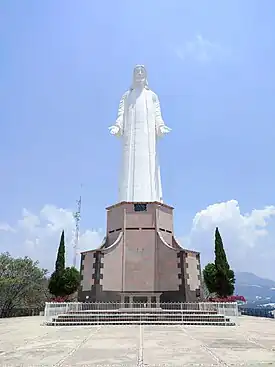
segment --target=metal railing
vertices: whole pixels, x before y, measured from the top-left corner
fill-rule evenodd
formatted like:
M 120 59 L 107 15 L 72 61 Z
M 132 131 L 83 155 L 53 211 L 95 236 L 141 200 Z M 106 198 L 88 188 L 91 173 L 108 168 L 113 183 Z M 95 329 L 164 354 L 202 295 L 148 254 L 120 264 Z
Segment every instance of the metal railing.
M 198 324 L 206 324 L 210 322 L 221 322 L 226 319 L 226 322 L 238 324 L 238 307 L 237 303 L 216 303 L 210 302 L 188 303 L 164 303 L 148 305 L 149 304 L 137 303 L 132 304 L 126 303 L 117 303 L 113 302 L 107 303 L 83 303 L 79 302 L 65 303 L 56 303 L 48 302 L 45 306 L 44 316 L 46 323 L 58 319 L 65 323 L 72 323 L 76 322 L 80 323 L 97 322 L 110 321 L 110 323 L 130 323 L 131 319 L 135 323 L 157 322 L 162 323 L 165 319 L 165 323 L 178 323 L 181 321 L 187 323 L 192 321 Z
M 242 315 L 259 317 L 270 318 L 275 318 L 274 311 L 274 309 L 261 308 L 241 307 L 240 306 L 240 311 Z

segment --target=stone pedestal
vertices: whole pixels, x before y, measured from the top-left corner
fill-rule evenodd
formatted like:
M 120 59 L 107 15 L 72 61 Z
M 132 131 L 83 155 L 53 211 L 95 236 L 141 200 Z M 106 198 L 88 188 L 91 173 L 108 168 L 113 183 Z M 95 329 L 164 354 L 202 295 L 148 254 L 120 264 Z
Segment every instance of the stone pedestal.
M 123 202 L 107 208 L 107 232 L 103 245 L 97 250 L 83 252 L 81 258 L 81 273 L 82 281 L 78 299 L 82 300 L 88 295 L 90 301 L 114 301 L 121 302 L 122 297 L 129 297 L 129 303 L 134 303 L 134 297 L 142 297 L 146 295 L 147 301 L 152 303 L 152 297 L 156 297 L 156 302 L 177 302 L 196 301 L 200 299 L 201 287 L 200 253 L 183 249 L 177 242 L 174 236 L 173 223 L 173 208 L 160 202 L 135 203 Z

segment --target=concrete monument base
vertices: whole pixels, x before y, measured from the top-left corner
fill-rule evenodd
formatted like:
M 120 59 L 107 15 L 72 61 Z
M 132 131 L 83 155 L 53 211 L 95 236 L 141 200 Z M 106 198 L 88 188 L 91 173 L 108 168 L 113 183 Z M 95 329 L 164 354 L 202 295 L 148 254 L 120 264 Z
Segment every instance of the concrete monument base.
M 192 302 L 201 300 L 201 280 L 200 257 L 198 252 L 184 249 L 179 245 L 174 236 L 173 223 L 173 207 L 159 202 L 122 202 L 107 208 L 107 233 L 102 246 L 95 250 L 86 251 L 81 254 L 81 285 L 79 293 L 79 301 L 94 302 L 121 302 L 132 306 L 136 303 L 144 303 L 149 307 L 159 307 L 160 302 Z

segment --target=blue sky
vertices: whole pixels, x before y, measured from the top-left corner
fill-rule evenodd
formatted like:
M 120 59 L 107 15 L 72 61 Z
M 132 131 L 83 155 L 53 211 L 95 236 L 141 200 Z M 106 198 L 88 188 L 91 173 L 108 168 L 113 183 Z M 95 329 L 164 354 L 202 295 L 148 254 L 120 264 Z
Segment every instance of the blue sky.
M 0 6 L 0 89 L 1 97 L 0 120 L 0 168 L 1 172 L 0 251 L 8 250 L 18 256 L 25 252 L 32 254 L 48 251 L 45 243 L 39 247 L 49 223 L 55 226 L 58 214 L 73 210 L 83 182 L 82 194 L 83 198 L 81 229 L 84 237 L 88 232 L 101 237 L 105 227 L 105 207 L 117 201 L 119 154 L 119 142 L 108 134 L 108 127 L 115 121 L 119 99 L 130 84 L 133 66 L 138 63 L 146 64 L 148 72 L 149 85 L 159 96 L 165 122 L 173 131 L 160 143 L 160 158 L 165 202 L 175 207 L 175 228 L 178 236 L 188 244 L 205 252 L 205 260 L 212 254 L 212 236 L 215 225 L 221 226 L 225 234 L 229 256 L 236 268 L 254 271 L 259 274 L 275 278 L 275 273 L 272 269 L 275 259 L 274 240 L 274 203 L 275 171 L 273 162 L 275 134 L 275 5 L 273 1 L 172 1 L 70 1 L 2 0 Z M 33 224 L 38 230 L 22 228 L 22 216 L 39 218 L 39 224 Z M 257 254 L 266 252 L 257 272 Z M 50 237 L 52 252 L 55 257 L 56 237 Z M 248 227 L 240 234 L 244 219 L 250 219 Z M 45 213 L 45 206 L 56 213 L 50 218 Z M 235 213 L 239 220 L 233 225 L 229 220 Z M 245 260 L 252 250 L 253 254 L 249 266 Z M 242 254 L 236 255 L 236 248 L 240 248 L 243 240 Z M 214 209 L 220 211 L 218 217 L 212 213 Z M 35 236 L 36 248 L 30 248 Z M 50 255 L 45 265 L 51 267 Z M 258 229 L 266 232 L 258 235 Z

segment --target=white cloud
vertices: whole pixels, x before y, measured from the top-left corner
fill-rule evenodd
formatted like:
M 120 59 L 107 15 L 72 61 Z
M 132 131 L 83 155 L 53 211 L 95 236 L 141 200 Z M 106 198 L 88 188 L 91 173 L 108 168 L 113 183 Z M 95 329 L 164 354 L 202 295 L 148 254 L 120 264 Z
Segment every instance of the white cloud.
M 239 204 L 235 199 L 230 201 L 213 204 L 202 210 L 194 216 L 190 232 L 180 241 L 183 247 L 192 248 L 200 251 L 203 264 L 213 260 L 214 246 L 214 234 L 215 226 L 219 227 L 231 266 L 237 270 L 256 272 L 257 275 L 269 277 L 275 279 L 274 265 L 275 261 L 275 213 L 275 206 L 268 206 L 262 209 L 254 209 L 250 213 L 242 214 Z M 14 256 L 22 256 L 26 255 L 39 260 L 40 264 L 51 271 L 54 266 L 61 230 L 65 229 L 66 241 L 67 265 L 72 264 L 73 256 L 73 250 L 72 241 L 75 225 L 72 211 L 56 207 L 52 205 L 46 205 L 37 213 L 32 213 L 24 208 L 22 212 L 22 216 L 15 225 L 7 224 L 0 224 L 0 252 L 8 251 Z M 82 230 L 78 247 L 82 251 L 95 248 L 100 245 L 105 234 L 102 230 L 89 230 Z M 77 264 L 79 267 L 79 257 Z
M 73 212 L 67 209 L 58 208 L 53 205 L 45 205 L 38 214 L 32 213 L 26 209 L 22 209 L 22 216 L 14 226 L 6 223 L 0 225 L 0 252 L 9 252 L 14 256 L 29 256 L 35 260 L 39 260 L 39 263 L 44 267 L 52 271 L 55 262 L 56 254 L 59 243 L 60 236 L 63 229 L 65 230 L 66 242 L 66 257 L 68 266 L 72 264 L 74 255 L 73 244 L 73 240 L 75 232 L 75 224 L 73 216 Z M 101 244 L 104 233 L 99 229 L 98 231 L 94 230 L 87 230 L 81 232 L 79 240 L 79 248 L 78 252 L 94 248 Z M 77 258 L 77 266 L 79 266 L 79 255 Z
M 18 228 L 21 229 L 28 231 L 34 231 L 40 224 L 40 218 L 37 216 L 31 213 L 26 209 L 24 208 L 22 212 L 22 220 L 21 218 L 18 222 Z
M 6 232 L 14 232 L 14 230 L 9 224 L 5 223 L 0 223 L 0 233 L 1 231 Z
M 223 47 L 217 43 L 210 41 L 203 37 L 203 36 L 199 34 L 192 40 L 188 41 L 182 46 L 176 46 L 175 51 L 176 55 L 182 60 L 185 61 L 189 59 L 194 60 L 200 63 L 207 63 L 213 60 L 222 59 L 227 58 L 230 54 L 229 50 Z
M 195 215 L 190 235 L 188 237 L 188 247 L 194 247 L 200 251 L 203 262 L 205 263 L 213 260 L 214 241 L 213 237 L 214 235 L 215 227 L 219 227 L 228 256 L 229 260 L 234 268 L 240 271 L 250 271 L 259 275 L 271 277 L 275 279 L 275 271 L 273 270 L 275 259 L 275 232 L 273 229 L 275 222 L 275 206 L 268 206 L 263 209 L 254 209 L 250 213 L 242 214 L 238 203 L 235 199 L 230 201 L 213 204 L 202 210 Z

